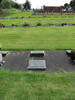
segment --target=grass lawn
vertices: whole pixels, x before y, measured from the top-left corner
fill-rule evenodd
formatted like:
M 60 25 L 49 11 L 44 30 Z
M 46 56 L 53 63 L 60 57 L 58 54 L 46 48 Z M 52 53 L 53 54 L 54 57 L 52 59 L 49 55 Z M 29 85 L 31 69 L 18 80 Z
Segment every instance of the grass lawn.
M 17 72 L 11 72 L 0 69 L 0 100 L 75 100 L 75 74 L 73 73 L 61 73 L 51 74 L 39 73 L 35 73 L 29 72 L 31 73 Z M 13 27 L 15 28 L 0 28 L 0 48 L 2 48 L 2 50 L 27 50 L 34 49 L 32 50 L 41 49 L 47 50 L 47 49 L 51 50 L 58 49 L 75 49 L 75 27 L 31 27 L 17 28 Z M 0 23 L 5 23 L 3 24 L 9 25 L 13 23 L 19 25 L 23 24 L 24 22 L 28 22 L 29 24 L 34 25 L 39 22 L 43 24 L 60 24 L 65 22 L 71 24 L 71 23 L 75 23 L 75 19 L 69 18 L 58 18 L 60 19 L 54 18 L 43 18 L 45 19 L 40 18 L 38 19 L 33 18 L 29 19 L 16 19 L 0 20 Z M 32 12 L 22 12 L 18 10 L 13 9 L 11 10 L 4 12 L 6 13 L 0 14 L 0 19 L 2 16 L 3 18 L 14 17 L 20 17 L 25 16 L 23 17 L 28 17 L 30 16 L 35 17 Z M 46 15 L 46 17 L 57 17 L 64 16 L 74 17 L 74 15 L 63 15 L 58 14 L 54 15 Z M 36 15 L 41 17 L 44 15 Z
M 26 22 L 30 24 L 31 25 L 36 25 L 37 23 L 41 23 L 43 25 L 56 24 L 68 23 L 69 24 L 75 24 L 75 18 L 28 18 L 29 19 L 25 18 L 27 19 L 0 19 L 0 23 L 2 23 L 6 25 L 10 25 L 13 24 L 20 25 L 25 23 L 23 22 Z M 23 17 L 21 16 L 27 17 L 31 16 L 32 17 L 37 17 L 38 16 L 43 17 L 43 15 L 33 15 L 33 12 L 23 12 L 19 10 L 12 9 L 10 10 L 5 10 L 7 11 L 2 14 L 0 14 L 0 17 L 6 18 L 7 16 L 7 18 L 11 17 L 9 18 L 14 17 Z M 46 17 L 65 17 L 66 16 L 66 17 L 69 16 L 70 17 L 70 15 L 63 15 L 60 16 L 60 14 L 57 14 L 53 15 L 46 15 Z M 74 17 L 74 15 L 71 15 L 72 16 Z
M 75 74 L 73 73 L 60 73 L 52 74 L 36 73 L 32 73 L 16 72 L 11 72 L 5 71 L 0 69 L 0 100 L 75 100 Z
M 25 22 L 29 24 L 30 25 L 37 25 L 37 23 L 41 23 L 43 25 L 56 24 L 60 24 L 64 23 L 71 24 L 75 24 L 75 18 L 31 18 L 27 19 L 0 19 L 0 23 L 3 23 L 5 25 L 12 25 L 10 24 L 21 25 L 25 23 Z
M 41 17 L 45 16 L 46 17 L 75 17 L 75 15 L 71 14 L 68 15 L 67 13 L 67 15 L 63 14 L 61 16 L 60 12 L 59 14 L 54 14 L 50 13 L 52 14 L 39 15 L 34 15 L 34 13 L 32 12 L 24 12 L 20 10 L 12 9 L 8 9 L 10 10 L 5 10 L 4 13 L 0 14 L 0 18 L 5 18 L 18 17 L 23 17 L 21 16 L 27 17 L 31 16 L 32 17 L 37 17 L 37 16 Z
M 29 27 L 31 28 L 26 27 L 24 28 L 4 28 L 0 29 L 0 45 L 3 50 L 22 50 L 35 49 L 33 50 L 38 49 L 43 49 L 47 50 L 47 49 L 51 50 L 52 48 L 52 50 L 57 49 L 74 49 L 75 47 L 75 27 L 36 27 L 38 28 L 34 27 Z

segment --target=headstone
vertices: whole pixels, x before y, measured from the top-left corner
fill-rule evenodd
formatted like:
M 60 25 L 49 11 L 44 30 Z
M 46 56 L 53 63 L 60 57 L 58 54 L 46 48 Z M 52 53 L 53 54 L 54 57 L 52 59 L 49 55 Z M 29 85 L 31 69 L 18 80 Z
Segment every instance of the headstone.
M 34 57 L 32 56 L 37 57 L 42 57 L 46 54 L 45 53 L 44 51 L 31 51 L 30 54 L 31 57 Z
M 0 63 L 2 63 L 2 54 L 0 54 Z
M 71 53 L 72 50 L 66 50 L 67 53 Z
M 0 51 L 0 53 L 3 55 L 1 56 L 6 56 L 8 52 L 9 51 Z
M 42 70 L 46 69 L 46 64 L 45 60 L 29 60 L 29 64 L 28 69 L 34 70 L 38 69 L 42 69 Z

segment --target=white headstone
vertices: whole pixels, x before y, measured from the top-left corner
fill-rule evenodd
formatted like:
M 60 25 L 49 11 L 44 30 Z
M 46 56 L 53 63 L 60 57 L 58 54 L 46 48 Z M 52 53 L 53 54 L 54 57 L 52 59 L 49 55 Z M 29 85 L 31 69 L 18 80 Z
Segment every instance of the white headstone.
M 2 61 L 2 54 L 0 52 L 0 64 Z

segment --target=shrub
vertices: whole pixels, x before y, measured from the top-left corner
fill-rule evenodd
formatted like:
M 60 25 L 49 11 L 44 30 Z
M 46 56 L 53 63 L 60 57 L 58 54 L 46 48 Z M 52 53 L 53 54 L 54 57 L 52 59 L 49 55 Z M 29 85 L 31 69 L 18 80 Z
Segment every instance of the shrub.
M 5 25 L 1 23 L 0 22 L 0 27 L 5 27 Z
M 16 26 L 18 25 L 12 24 L 10 25 L 12 26 Z
M 63 23 L 61 24 L 62 26 L 67 25 L 67 23 Z
M 25 26 L 31 26 L 26 22 L 22 25 Z
M 20 17 L 23 18 L 24 18 L 24 16 Z
M 41 26 L 42 24 L 41 23 L 37 23 L 37 26 Z
M 31 16 L 28 16 L 28 18 L 31 18 Z

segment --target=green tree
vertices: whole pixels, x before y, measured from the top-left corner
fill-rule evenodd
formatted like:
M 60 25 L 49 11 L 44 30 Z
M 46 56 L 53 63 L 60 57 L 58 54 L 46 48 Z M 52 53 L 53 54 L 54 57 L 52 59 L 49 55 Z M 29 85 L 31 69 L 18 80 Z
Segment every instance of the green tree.
M 0 11 L 2 7 L 2 3 L 1 5 L 2 1 L 3 0 L 0 0 Z
M 69 6 L 70 7 L 68 3 L 66 3 L 65 2 L 64 7 L 68 13 Z
M 13 1 L 12 2 L 12 6 L 13 8 L 20 9 L 21 7 L 21 5 Z
M 11 8 L 11 1 L 9 0 L 3 0 L 2 3 L 2 8 L 5 9 Z
M 0 2 L 1 4 L 2 0 L 0 0 Z
M 29 1 L 27 0 L 26 1 L 24 5 L 23 5 L 25 10 L 30 10 L 31 9 L 31 5 Z
M 75 10 L 75 0 L 71 0 L 70 5 L 73 10 Z

